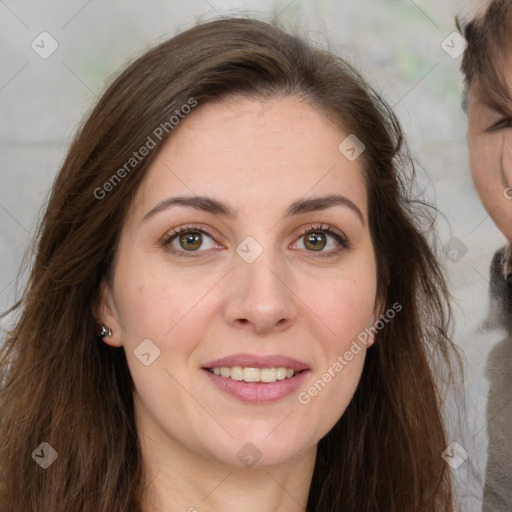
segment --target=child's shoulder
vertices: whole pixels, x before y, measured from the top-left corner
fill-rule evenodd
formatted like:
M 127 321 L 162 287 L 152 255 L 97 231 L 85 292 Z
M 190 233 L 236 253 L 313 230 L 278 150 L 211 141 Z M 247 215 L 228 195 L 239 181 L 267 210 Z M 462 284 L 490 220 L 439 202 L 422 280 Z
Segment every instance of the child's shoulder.
M 497 327 L 505 327 L 509 332 L 512 331 L 512 243 L 497 250 L 493 257 L 490 270 L 490 281 L 489 292 L 491 304 L 491 309 L 490 314 Z

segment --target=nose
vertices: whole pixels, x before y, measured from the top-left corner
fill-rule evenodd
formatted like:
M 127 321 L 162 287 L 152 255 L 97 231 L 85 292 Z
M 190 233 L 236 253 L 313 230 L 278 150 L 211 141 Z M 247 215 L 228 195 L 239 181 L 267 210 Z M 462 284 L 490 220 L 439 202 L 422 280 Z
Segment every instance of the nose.
M 225 310 L 226 319 L 229 324 L 240 329 L 251 330 L 255 333 L 261 335 L 270 333 L 274 331 L 280 332 L 287 329 L 296 322 L 297 314 L 297 297 L 294 292 L 292 278 L 283 265 L 277 265 L 269 250 L 262 253 L 253 263 L 248 263 L 240 258 L 235 264 L 230 277 L 228 298 Z

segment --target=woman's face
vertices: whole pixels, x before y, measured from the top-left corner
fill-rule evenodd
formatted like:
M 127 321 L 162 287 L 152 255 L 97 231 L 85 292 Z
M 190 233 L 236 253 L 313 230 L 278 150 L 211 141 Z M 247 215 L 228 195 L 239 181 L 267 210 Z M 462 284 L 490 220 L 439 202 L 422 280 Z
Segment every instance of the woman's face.
M 376 294 L 376 262 L 369 231 L 367 197 L 360 158 L 350 162 L 337 147 L 348 137 L 309 105 L 294 98 L 265 100 L 237 97 L 197 107 L 178 126 L 152 164 L 134 198 L 121 232 L 111 286 L 104 284 L 98 319 L 113 329 L 113 336 L 104 341 L 115 346 L 123 346 L 135 385 L 135 405 L 139 431 L 157 441 L 162 450 L 191 454 L 223 463 L 273 465 L 315 450 L 319 440 L 333 427 L 351 401 L 362 372 L 366 347 L 352 342 L 373 323 Z

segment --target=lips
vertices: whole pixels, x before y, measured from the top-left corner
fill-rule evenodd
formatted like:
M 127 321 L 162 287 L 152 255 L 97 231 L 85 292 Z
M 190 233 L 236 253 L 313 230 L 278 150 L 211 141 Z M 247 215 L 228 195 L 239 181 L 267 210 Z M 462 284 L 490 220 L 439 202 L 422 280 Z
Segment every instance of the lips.
M 206 363 L 201 369 L 211 382 L 220 390 L 241 401 L 261 404 L 275 402 L 288 396 L 297 391 L 310 371 L 307 364 L 296 359 L 281 355 L 269 356 L 259 356 L 248 354 L 236 354 Z
M 310 370 L 307 364 L 296 359 L 282 355 L 260 356 L 242 353 L 229 356 L 208 362 L 202 366 L 205 369 L 210 369 L 224 367 L 233 367 L 237 366 L 241 367 L 260 368 L 273 368 L 284 367 L 288 369 L 292 369 L 297 373 L 303 370 Z

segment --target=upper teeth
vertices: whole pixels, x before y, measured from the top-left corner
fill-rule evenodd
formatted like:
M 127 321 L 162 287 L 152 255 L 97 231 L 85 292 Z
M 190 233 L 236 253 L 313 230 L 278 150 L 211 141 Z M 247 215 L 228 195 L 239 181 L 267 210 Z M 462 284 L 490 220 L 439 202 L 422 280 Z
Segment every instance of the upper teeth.
M 266 383 L 276 382 L 276 380 L 283 380 L 286 378 L 291 378 L 295 373 L 293 369 L 288 369 L 284 367 L 270 368 L 258 368 L 235 366 L 233 367 L 222 367 L 212 368 L 214 374 L 240 381 L 251 382 L 268 382 Z

